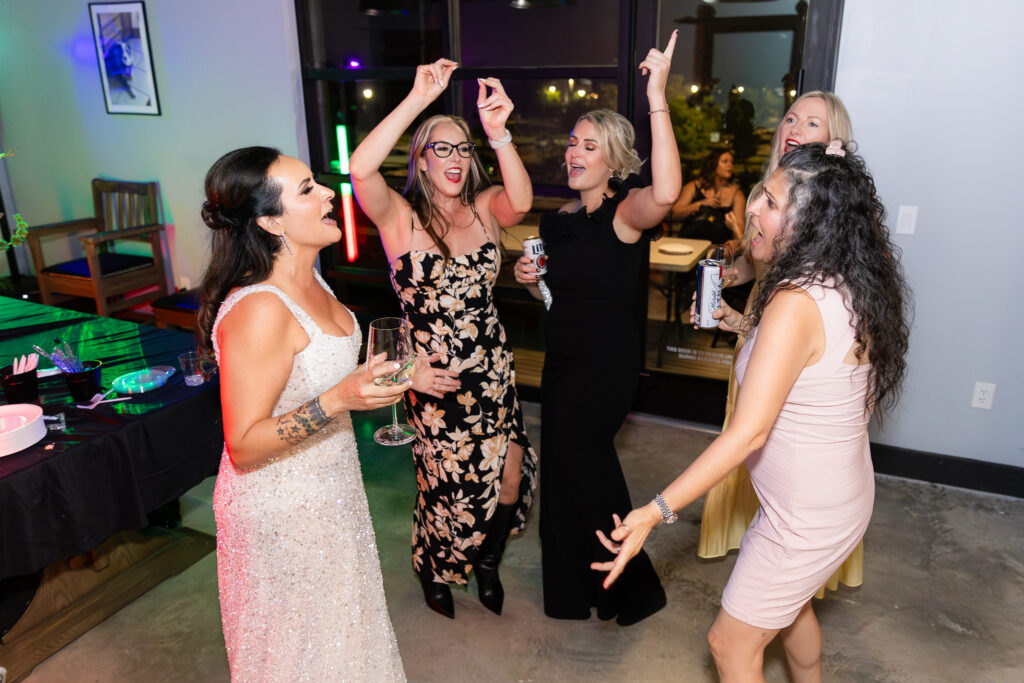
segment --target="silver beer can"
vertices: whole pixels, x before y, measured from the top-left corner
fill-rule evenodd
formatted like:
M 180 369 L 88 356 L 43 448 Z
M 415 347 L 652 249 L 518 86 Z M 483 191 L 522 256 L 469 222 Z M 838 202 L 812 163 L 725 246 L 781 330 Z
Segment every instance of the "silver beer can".
M 543 240 L 537 236 L 529 236 L 524 239 L 522 244 L 524 255 L 529 258 L 537 270 L 537 275 L 543 275 L 547 273 L 546 262 L 546 258 Z
M 699 328 L 717 328 L 720 322 L 711 315 L 720 307 L 723 278 L 723 262 L 711 259 L 705 259 L 698 262 L 697 271 L 697 286 L 695 304 L 695 322 Z

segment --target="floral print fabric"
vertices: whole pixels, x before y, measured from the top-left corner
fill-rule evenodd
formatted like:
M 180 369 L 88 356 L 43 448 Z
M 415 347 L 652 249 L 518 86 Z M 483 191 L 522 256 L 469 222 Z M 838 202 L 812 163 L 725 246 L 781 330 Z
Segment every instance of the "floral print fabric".
M 412 527 L 413 565 L 418 574 L 438 582 L 465 584 L 498 501 L 506 453 L 512 440 L 524 449 L 519 501 L 516 510 L 516 530 L 524 526 L 536 483 L 537 458 L 527 438 L 514 381 L 513 358 L 493 302 L 492 291 L 500 264 L 499 248 L 489 242 L 473 252 L 446 260 L 439 254 L 414 250 L 393 261 L 390 278 L 412 328 L 414 349 L 421 355 L 441 354 L 439 365 L 458 373 L 462 388 L 440 399 L 410 390 L 405 394 L 405 407 L 410 421 L 419 434 L 412 448 L 416 468 L 418 492 Z

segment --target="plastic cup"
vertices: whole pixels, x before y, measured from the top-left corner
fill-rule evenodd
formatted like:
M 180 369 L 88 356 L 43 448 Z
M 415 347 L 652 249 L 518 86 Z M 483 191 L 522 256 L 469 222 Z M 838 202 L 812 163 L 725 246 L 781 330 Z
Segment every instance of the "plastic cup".
M 38 377 L 35 369 L 28 372 L 13 374 L 13 366 L 9 365 L 0 369 L 0 378 L 4 395 L 9 404 L 29 403 L 41 405 L 41 401 L 39 392 Z
M 73 400 L 77 403 L 87 403 L 91 402 L 93 395 L 100 392 L 100 383 L 101 361 L 84 361 L 85 370 L 73 373 L 62 373 Z
M 197 386 L 202 384 L 204 380 L 201 370 L 201 365 L 199 355 L 195 351 L 190 351 L 179 354 L 178 359 L 182 369 L 186 386 Z

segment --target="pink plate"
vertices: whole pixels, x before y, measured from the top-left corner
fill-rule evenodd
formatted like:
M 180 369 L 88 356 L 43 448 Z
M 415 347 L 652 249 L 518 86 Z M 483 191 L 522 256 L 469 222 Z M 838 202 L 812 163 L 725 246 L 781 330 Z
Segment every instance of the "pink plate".
M 8 455 L 25 449 L 42 439 L 46 433 L 46 427 L 42 418 L 42 410 L 40 406 L 31 404 L 12 404 L 0 406 L 0 457 Z

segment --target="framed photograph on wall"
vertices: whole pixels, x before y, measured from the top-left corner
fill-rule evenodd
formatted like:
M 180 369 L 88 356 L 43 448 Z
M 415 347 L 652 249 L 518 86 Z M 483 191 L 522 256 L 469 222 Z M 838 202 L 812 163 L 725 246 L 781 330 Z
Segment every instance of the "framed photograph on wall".
M 161 115 L 152 58 L 144 2 L 114 2 L 110 3 L 89 3 L 90 15 L 106 108 L 109 114 Z

